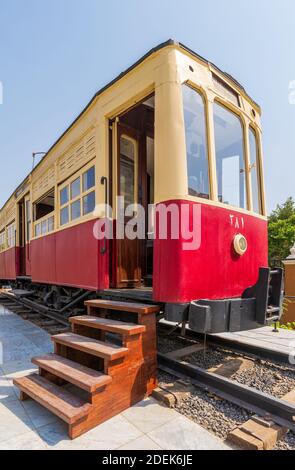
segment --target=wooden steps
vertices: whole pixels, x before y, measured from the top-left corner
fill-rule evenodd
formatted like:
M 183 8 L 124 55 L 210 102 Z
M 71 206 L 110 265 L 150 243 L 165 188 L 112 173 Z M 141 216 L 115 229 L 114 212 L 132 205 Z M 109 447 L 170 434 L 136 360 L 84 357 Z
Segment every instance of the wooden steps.
M 109 360 L 115 360 L 124 357 L 128 353 L 128 349 L 114 345 L 110 344 L 97 340 L 72 333 L 63 333 L 58 335 L 53 336 L 52 339 L 56 344 L 60 344 L 67 347 L 81 351 L 94 356 Z
M 110 376 L 106 375 L 65 358 L 54 354 L 49 354 L 47 355 L 33 358 L 32 363 L 36 365 L 41 369 L 74 385 L 90 393 L 92 393 L 106 386 L 111 383 L 112 379 Z
M 141 333 L 145 332 L 146 328 L 142 325 L 137 325 L 133 323 L 127 323 L 119 321 L 91 316 L 81 316 L 77 317 L 73 317 L 69 319 L 72 324 L 86 326 L 92 328 L 99 329 L 105 331 L 119 334 L 124 335 L 137 335 Z
M 27 396 L 32 398 L 36 401 L 51 411 L 64 421 L 70 424 L 79 421 L 87 416 L 92 408 L 91 404 L 84 402 L 79 398 L 65 390 L 55 385 L 44 378 L 36 374 L 32 374 L 25 377 L 14 379 L 14 383 L 21 391 L 21 392 L 26 395 L 21 397 L 26 400 Z
M 85 301 L 88 315 L 70 318 L 72 331 L 52 336 L 55 353 L 33 358 L 32 362 L 39 367 L 39 375 L 34 374 L 21 378 L 15 378 L 14 383 L 21 390 L 20 399 L 24 400 L 30 397 L 54 413 L 69 424 L 68 430 L 70 438 L 76 438 L 99 424 L 122 412 L 152 393 L 157 384 L 157 368 L 156 315 L 160 310 L 160 306 L 101 300 Z M 106 340 L 106 332 L 121 335 L 122 346 L 118 346 Z M 68 383 L 74 385 L 70 393 L 64 386 Z M 83 391 L 84 401 L 80 397 L 77 388 Z M 129 321 L 118 321 L 117 318 Z M 109 317 L 115 315 L 115 319 Z
M 111 301 L 100 299 L 96 299 L 94 300 L 90 300 L 85 302 L 86 307 L 92 307 L 96 309 L 103 309 L 115 311 L 128 312 L 132 313 L 145 314 L 158 313 L 161 308 L 157 305 L 150 305 L 138 303 Z

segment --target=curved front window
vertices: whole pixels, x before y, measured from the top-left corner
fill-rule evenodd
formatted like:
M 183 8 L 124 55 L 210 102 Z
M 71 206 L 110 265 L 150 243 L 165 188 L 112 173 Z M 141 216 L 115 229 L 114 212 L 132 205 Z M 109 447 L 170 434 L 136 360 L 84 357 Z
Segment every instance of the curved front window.
M 215 102 L 214 105 L 214 125 L 215 141 L 218 190 L 218 200 L 222 203 L 237 207 L 247 209 L 244 147 L 243 127 L 241 121 L 238 116 L 223 106 Z
M 251 126 L 249 129 L 249 141 L 250 163 L 250 169 L 252 189 L 252 194 L 253 208 L 254 212 L 259 213 L 261 212 L 260 205 L 259 180 L 259 161 L 258 152 L 257 135 L 254 129 Z
M 206 119 L 206 114 L 204 101 L 201 94 L 187 85 L 183 84 L 183 94 L 184 116 L 187 159 L 188 185 L 188 191 L 190 195 L 209 199 L 210 195 L 209 187 L 208 153 L 207 142 Z

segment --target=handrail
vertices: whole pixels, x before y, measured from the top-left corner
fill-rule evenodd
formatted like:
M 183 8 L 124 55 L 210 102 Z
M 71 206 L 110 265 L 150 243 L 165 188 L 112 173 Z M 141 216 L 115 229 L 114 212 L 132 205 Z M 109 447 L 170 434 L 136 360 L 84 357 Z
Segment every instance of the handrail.
M 103 186 L 104 184 L 105 188 L 105 202 L 106 212 L 105 216 L 107 215 L 108 197 L 108 181 L 107 177 L 103 176 L 100 181 Z M 103 239 L 103 243 L 101 247 L 100 252 L 101 254 L 105 254 L 107 251 L 107 241 L 106 232 L 105 235 Z

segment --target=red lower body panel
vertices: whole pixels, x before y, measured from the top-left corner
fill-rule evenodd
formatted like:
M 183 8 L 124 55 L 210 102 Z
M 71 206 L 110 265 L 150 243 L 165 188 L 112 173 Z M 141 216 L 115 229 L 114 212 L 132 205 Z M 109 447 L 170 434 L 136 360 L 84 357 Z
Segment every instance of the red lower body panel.
M 32 281 L 36 282 L 68 286 L 76 287 L 91 290 L 95 290 L 107 288 L 109 280 L 108 255 L 100 255 L 100 241 L 96 240 L 93 234 L 93 228 L 94 222 L 90 221 L 55 233 L 32 241 L 31 244 L 31 271 Z
M 189 213 L 190 227 L 194 232 L 198 246 L 191 250 L 184 250 L 185 237 L 173 240 L 168 232 L 168 239 L 159 239 L 159 217 L 157 217 L 157 231 L 154 243 L 154 276 L 153 280 L 154 292 L 153 296 L 155 301 L 178 303 L 204 299 L 220 299 L 240 297 L 245 289 L 255 284 L 258 278 L 259 268 L 268 266 L 268 253 L 267 222 L 260 218 L 228 209 L 206 204 L 198 204 L 193 202 L 177 200 L 164 203 L 166 206 L 172 202 L 180 209 L 184 205 L 188 205 L 187 209 Z M 235 235 L 240 233 L 246 237 L 248 244 L 247 252 L 241 257 L 236 254 L 233 247 L 233 242 Z M 192 225 L 193 212 L 195 204 L 199 205 L 194 227 Z
M 0 253 L 0 279 L 7 280 L 15 280 L 16 278 L 19 274 L 19 248 L 15 247 L 4 252 Z

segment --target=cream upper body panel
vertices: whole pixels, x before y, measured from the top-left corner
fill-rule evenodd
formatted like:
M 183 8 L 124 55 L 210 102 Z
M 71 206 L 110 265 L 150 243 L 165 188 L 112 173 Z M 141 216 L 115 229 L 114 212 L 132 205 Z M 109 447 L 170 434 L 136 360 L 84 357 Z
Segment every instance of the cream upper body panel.
M 104 187 L 99 184 L 100 178 L 109 174 L 109 120 L 115 118 L 153 93 L 155 94 L 155 202 L 183 197 L 188 198 L 187 185 L 186 149 L 181 85 L 187 82 L 201 90 L 208 104 L 218 99 L 239 114 L 247 125 L 252 125 L 261 135 L 260 109 L 237 84 L 213 66 L 177 44 L 169 44 L 156 50 L 103 90 L 97 94 L 77 119 L 53 146 L 24 182 L 12 196 L 0 211 L 0 232 L 12 221 L 18 219 L 17 202 L 28 194 L 32 203 L 54 187 L 56 203 L 56 212 L 59 212 L 58 197 L 58 188 L 76 173 L 93 161 L 96 169 L 96 200 L 98 204 L 104 203 Z M 239 108 L 230 100 L 227 93 L 215 86 L 212 73 L 217 76 L 238 94 L 240 102 Z M 209 124 L 208 135 L 212 137 L 212 129 Z M 57 221 L 54 230 L 61 230 Z M 86 218 L 93 218 L 98 215 L 91 214 Z M 112 176 L 115 184 L 116 178 L 115 172 Z M 211 201 L 202 201 L 210 204 L 217 201 Z

